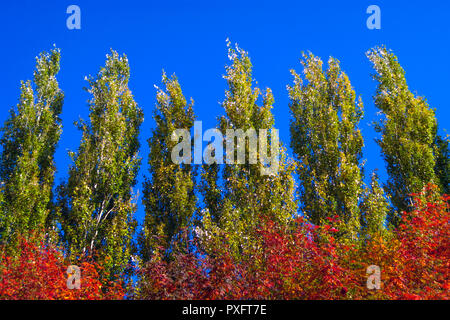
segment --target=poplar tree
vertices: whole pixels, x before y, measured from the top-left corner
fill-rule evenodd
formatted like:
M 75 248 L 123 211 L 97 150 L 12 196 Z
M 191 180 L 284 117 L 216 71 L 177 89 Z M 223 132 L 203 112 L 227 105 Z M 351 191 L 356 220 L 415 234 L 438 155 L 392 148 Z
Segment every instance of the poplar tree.
M 370 186 L 365 190 L 361 204 L 361 228 L 362 240 L 369 240 L 377 238 L 377 237 L 386 238 L 390 235 L 389 226 L 387 223 L 387 217 L 390 209 L 388 199 L 379 181 L 379 178 L 376 172 L 372 172 Z
M 4 194 L 3 196 L 4 190 L 4 184 L 1 180 L 0 182 L 0 218 L 1 228 L 3 228 L 4 218 L 5 217 L 4 213 L 3 209 L 4 210 L 3 206 L 4 204 Z M 0 229 L 0 232 L 1 230 L 2 234 L 0 234 L 0 241 L 3 242 L 3 229 Z
M 325 219 L 338 215 L 345 224 L 341 230 L 345 234 L 345 238 L 356 239 L 360 228 L 360 218 L 359 201 L 361 196 L 363 171 L 361 162 L 363 141 L 358 125 L 363 116 L 363 105 L 361 99 L 356 100 L 355 92 L 348 77 L 341 69 L 339 61 L 333 58 L 329 58 L 327 70 L 323 70 L 321 59 L 310 53 L 304 55 L 302 60 L 304 79 L 292 69 L 294 84 L 288 87 L 290 99 L 291 121 L 291 146 L 299 164 L 297 172 L 300 182 L 300 200 L 302 204 L 301 209 L 313 224 L 321 224 Z
M 125 270 L 130 258 L 131 250 L 131 241 L 137 224 L 132 214 L 137 210 L 132 188 L 136 182 L 136 176 L 140 165 L 138 136 L 143 117 L 142 110 L 138 107 L 128 86 L 130 71 L 127 56 L 119 56 L 117 52 L 111 51 L 106 60 L 106 66 L 102 67 L 96 76 L 87 78 L 90 87 L 86 90 L 93 96 L 89 103 L 90 110 L 89 123 L 80 120 L 77 124 L 82 133 L 81 143 L 77 152 L 70 152 L 73 163 L 69 170 L 68 180 L 59 189 L 62 235 L 70 256 L 73 260 L 93 257 L 103 263 L 105 273 L 112 278 L 119 276 Z
M 435 167 L 435 173 L 439 182 L 442 192 L 446 194 L 450 195 L 450 160 L 449 143 L 449 139 L 448 134 L 445 138 L 439 135 L 436 135 L 434 143 L 435 149 L 435 158 L 436 162 Z
M 175 164 L 172 159 L 173 147 L 179 143 L 178 139 L 172 139 L 176 129 L 185 129 L 189 133 L 194 123 L 193 100 L 188 104 L 184 96 L 180 85 L 176 76 L 168 77 L 163 72 L 162 81 L 164 85 L 163 89 L 158 88 L 156 109 L 153 117 L 157 125 L 152 131 L 152 135 L 148 142 L 150 150 L 148 163 L 149 167 L 149 175 L 144 182 L 143 201 L 145 208 L 145 215 L 143 229 L 139 236 L 140 253 L 144 262 L 154 258 L 164 256 L 171 245 L 180 235 L 181 231 L 189 226 L 197 209 L 197 198 L 194 193 L 195 181 L 195 165 L 188 163 Z M 190 137 L 186 142 L 191 150 L 193 141 Z
M 212 240 L 213 245 L 220 245 L 214 242 L 214 237 L 222 233 L 226 234 L 228 243 L 235 257 L 240 258 L 257 250 L 259 246 L 256 236 L 256 231 L 267 218 L 286 226 L 296 214 L 297 204 L 294 196 L 295 185 L 293 174 L 295 167 L 294 163 L 286 159 L 284 147 L 272 148 L 272 136 L 274 132 L 274 119 L 271 111 L 274 101 L 272 91 L 267 88 L 263 93 L 254 81 L 252 75 L 252 66 L 248 53 L 237 46 L 234 50 L 227 40 L 228 50 L 228 56 L 232 64 L 227 66 L 225 78 L 228 86 L 222 105 L 225 111 L 225 115 L 219 118 L 219 129 L 225 135 L 228 129 L 240 129 L 247 132 L 253 128 L 259 135 L 258 150 L 253 150 L 256 154 L 257 163 L 250 163 L 250 139 L 246 138 L 243 145 L 245 152 L 245 163 L 233 163 L 205 165 L 202 174 L 202 191 L 205 201 L 206 207 L 203 213 L 203 227 L 200 231 L 201 237 Z M 262 174 L 262 168 L 267 168 L 261 153 L 265 146 L 273 157 L 279 155 L 279 161 L 278 170 L 274 170 L 269 174 Z M 232 140 L 238 147 L 233 149 L 233 155 L 227 145 L 225 146 L 224 158 L 231 156 L 236 159 L 239 142 L 237 138 Z M 261 136 L 262 130 L 268 130 L 267 145 L 261 145 Z M 216 156 L 216 150 L 212 149 L 211 155 Z
M 420 192 L 427 183 L 436 183 L 433 143 L 436 135 L 437 125 L 434 111 L 430 107 L 424 98 L 415 96 L 408 87 L 403 69 L 400 65 L 396 56 L 390 51 L 383 47 L 378 47 L 370 50 L 367 54 L 376 72 L 372 77 L 377 81 L 378 85 L 374 99 L 376 107 L 380 110 L 382 117 L 375 127 L 376 131 L 382 134 L 377 141 L 381 148 L 389 176 L 386 187 L 387 192 L 390 196 L 394 209 L 389 216 L 389 221 L 395 225 L 397 224 L 400 212 L 408 209 L 412 202 L 410 194 Z
M 36 59 L 36 68 L 33 81 L 21 82 L 21 93 L 17 108 L 10 109 L 10 115 L 1 130 L 2 136 L 0 143 L 2 147 L 2 152 L 0 158 L 0 173 L 2 205 L 0 215 L 0 238 L 3 243 L 15 243 L 18 235 L 26 237 L 31 231 L 40 232 L 47 226 L 53 224 L 49 216 L 52 206 L 52 190 L 55 170 L 54 155 L 57 144 L 60 138 L 62 127 L 60 116 L 62 110 L 64 95 L 59 86 L 56 76 L 60 68 L 60 52 L 56 48 L 48 52 L 43 52 Z

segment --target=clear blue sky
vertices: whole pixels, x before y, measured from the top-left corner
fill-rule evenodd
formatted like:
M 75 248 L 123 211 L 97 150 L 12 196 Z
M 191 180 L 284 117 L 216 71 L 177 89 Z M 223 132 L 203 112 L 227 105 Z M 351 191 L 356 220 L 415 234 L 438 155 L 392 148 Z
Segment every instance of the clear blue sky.
M 325 60 L 331 55 L 339 59 L 358 95 L 362 96 L 365 107 L 365 118 L 360 124 L 365 140 L 364 158 L 367 159 L 366 172 L 379 167 L 382 178 L 386 179 L 383 161 L 374 140 L 376 135 L 369 123 L 377 117 L 372 100 L 376 85 L 370 76 L 372 68 L 364 53 L 372 46 L 384 44 L 395 52 L 405 70 L 410 88 L 426 98 L 436 111 L 441 133 L 449 127 L 450 105 L 449 93 L 450 61 L 450 25 L 449 21 L 450 2 L 446 0 L 410 1 L 357 0 L 353 1 L 236 1 L 200 0 L 166 1 L 4 1 L 0 11 L 1 69 L 0 86 L 1 124 L 6 118 L 10 107 L 18 102 L 20 80 L 31 79 L 34 66 L 34 57 L 41 51 L 51 49 L 54 43 L 62 51 L 61 70 L 58 78 L 65 95 L 63 111 L 63 133 L 56 156 L 58 172 L 56 182 L 65 177 L 70 163 L 66 150 L 77 150 L 80 134 L 72 123 L 80 117 L 88 119 L 87 100 L 89 96 L 82 88 L 87 85 L 84 76 L 96 74 L 110 48 L 128 55 L 131 68 L 130 86 L 136 100 L 144 110 L 145 120 L 141 129 L 141 155 L 143 159 L 137 188 L 141 190 L 142 177 L 147 171 L 148 138 L 155 121 L 151 118 L 155 103 L 155 85 L 160 83 L 162 68 L 169 74 L 176 73 L 186 96 L 195 99 L 195 111 L 204 128 L 215 127 L 217 116 L 223 113 L 219 103 L 224 99 L 225 81 L 222 77 L 227 58 L 225 41 L 227 37 L 249 52 L 254 66 L 254 76 L 261 87 L 270 87 L 275 95 L 274 115 L 282 140 L 289 145 L 289 112 L 286 85 L 291 83 L 290 68 L 301 70 L 298 60 L 302 51 L 311 51 Z M 81 8 L 81 30 L 68 30 L 66 26 L 66 9 L 73 3 Z M 368 30 L 366 8 L 374 3 L 381 8 L 381 30 Z M 138 219 L 142 219 L 142 204 L 139 202 Z

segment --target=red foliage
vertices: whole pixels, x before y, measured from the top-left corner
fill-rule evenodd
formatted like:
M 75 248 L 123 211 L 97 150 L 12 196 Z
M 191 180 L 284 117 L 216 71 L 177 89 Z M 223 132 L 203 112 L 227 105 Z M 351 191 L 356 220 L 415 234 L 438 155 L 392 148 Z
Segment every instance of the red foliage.
M 44 300 L 63 299 L 122 299 L 124 296 L 124 292 L 120 283 L 111 283 L 106 289 L 101 283 L 98 272 L 99 266 L 93 263 L 83 262 L 78 265 L 81 271 L 81 285 L 80 289 L 68 289 L 67 284 L 67 280 L 68 276 L 66 272 L 68 265 L 64 263 L 63 255 L 55 248 L 51 246 L 37 245 L 33 241 L 21 240 L 18 252 L 15 256 L 2 255 L 0 263 L 0 299 L 23 300 L 46 299 Z
M 415 195 L 415 210 L 403 213 L 402 222 L 397 233 L 397 249 L 393 254 L 392 260 L 395 265 L 395 273 L 391 275 L 390 281 L 386 281 L 385 292 L 389 299 L 448 299 L 450 284 L 450 252 L 449 203 L 450 197 L 446 195 L 436 199 L 435 186 L 429 185 L 422 194 Z
M 177 253 L 169 262 L 159 260 L 149 263 L 141 272 L 142 276 L 140 298 L 155 299 L 449 299 L 450 242 L 449 225 L 449 196 L 437 198 L 432 186 L 428 186 L 424 193 L 416 196 L 415 209 L 408 213 L 404 213 L 402 223 L 390 239 L 375 239 L 363 244 L 346 245 L 334 239 L 338 230 L 333 226 L 340 224 L 331 220 L 329 225 L 314 228 L 302 219 L 297 219 L 297 227 L 294 232 L 282 228 L 271 221 L 265 222 L 259 232 L 263 246 L 247 257 L 234 261 L 229 254 L 225 244 L 210 255 Z M 378 265 L 381 269 L 381 290 L 369 290 L 366 286 L 367 277 L 366 270 L 369 265 Z
M 225 243 L 211 254 L 175 253 L 170 262 L 158 260 L 149 263 L 142 271 L 140 298 L 151 299 L 338 299 L 346 296 L 348 283 L 352 283 L 351 272 L 340 265 L 340 258 L 338 252 L 349 249 L 345 246 L 339 244 L 332 236 L 336 231 L 330 226 L 318 228 L 313 228 L 299 218 L 297 230 L 293 233 L 285 231 L 269 220 L 259 232 L 263 246 L 251 255 L 238 261 L 233 260 Z
M 195 254 L 191 252 L 187 253 L 181 252 L 177 252 L 173 254 L 172 259 L 168 262 L 161 259 L 156 259 L 147 264 L 140 272 L 141 279 L 140 286 L 140 293 L 138 298 L 143 299 L 160 299 L 164 300 L 183 299 L 199 300 L 216 299 L 237 299 L 243 296 L 243 290 L 242 285 L 246 278 L 242 268 L 239 267 L 227 253 L 222 251 L 219 256 L 212 257 L 199 253 Z
M 348 290 L 348 286 L 353 283 L 350 270 L 347 270 L 341 262 L 340 254 L 350 248 L 336 241 L 333 236 L 337 230 L 329 225 L 321 227 L 312 227 L 301 218 L 296 221 L 298 228 L 292 233 L 281 229 L 272 222 L 266 223 L 260 232 L 263 240 L 262 250 L 255 255 L 254 260 L 258 264 L 247 267 L 254 269 L 252 273 L 253 292 L 249 296 L 266 299 L 341 299 L 345 297 Z
M 303 219 L 296 220 L 296 228 L 282 227 L 272 221 L 264 221 L 257 233 L 259 248 L 237 260 L 232 257 L 225 241 L 208 254 L 200 251 L 198 245 L 187 245 L 184 250 L 175 250 L 169 260 L 155 258 L 140 271 L 139 289 L 135 297 L 143 299 L 449 299 L 450 277 L 450 261 L 449 196 L 437 196 L 433 186 L 429 186 L 422 194 L 415 195 L 415 209 L 403 214 L 399 228 L 388 238 L 375 238 L 363 243 L 346 244 L 339 239 L 338 221 L 329 220 L 329 226 L 312 226 Z M 2 255 L 0 263 L 0 299 L 122 299 L 125 295 L 122 284 L 117 282 L 102 286 L 101 265 L 85 262 L 79 264 L 81 271 L 81 289 L 67 289 L 67 264 L 62 253 L 52 246 L 36 245 L 36 241 L 22 240 L 15 256 Z M 369 265 L 378 265 L 381 270 L 381 290 L 369 290 L 366 286 L 367 277 L 366 270 Z M 188 248 L 197 248 L 197 252 L 187 252 Z

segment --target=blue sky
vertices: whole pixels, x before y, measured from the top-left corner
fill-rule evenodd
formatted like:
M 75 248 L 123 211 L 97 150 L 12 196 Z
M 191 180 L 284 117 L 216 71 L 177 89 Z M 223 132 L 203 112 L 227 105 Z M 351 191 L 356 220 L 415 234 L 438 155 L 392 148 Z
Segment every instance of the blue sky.
M 340 60 L 344 71 L 348 74 L 357 94 L 362 96 L 365 107 L 365 117 L 360 124 L 365 140 L 366 173 L 379 167 L 382 179 L 386 179 L 383 160 L 374 139 L 376 135 L 370 124 L 377 116 L 372 100 L 376 85 L 371 78 L 372 68 L 364 53 L 373 46 L 383 44 L 394 51 L 404 69 L 411 89 L 427 99 L 431 107 L 435 108 L 441 132 L 449 127 L 450 103 L 448 92 L 450 72 L 450 25 L 448 21 L 450 2 L 445 0 L 405 1 L 356 0 L 352 1 L 235 1 L 200 0 L 164 1 L 73 1 L 3 1 L 0 13 L 0 38 L 2 45 L 0 56 L 2 75 L 0 79 L 0 123 L 4 123 L 10 108 L 18 102 L 20 80 L 31 79 L 36 55 L 43 50 L 50 50 L 54 43 L 62 51 L 61 70 L 58 79 L 66 95 L 63 110 L 63 134 L 56 155 L 58 172 L 56 182 L 65 177 L 70 163 L 67 151 L 77 149 L 81 135 L 72 123 L 80 118 L 88 119 L 87 101 L 90 95 L 81 89 L 88 84 L 83 77 L 96 74 L 110 48 L 127 54 L 131 68 L 130 88 L 145 114 L 145 120 L 141 128 L 141 155 L 143 159 L 137 188 L 141 190 L 142 177 L 147 171 L 148 139 L 154 122 L 151 116 L 155 105 L 155 84 L 160 84 L 162 68 L 169 74 L 176 73 L 186 96 L 194 99 L 197 118 L 203 121 L 203 129 L 216 126 L 216 116 L 224 114 L 219 103 L 224 99 L 226 83 L 222 76 L 227 62 L 226 37 L 249 52 L 254 68 L 254 76 L 261 88 L 270 87 L 275 95 L 274 116 L 282 140 L 289 145 L 289 111 L 286 85 L 293 82 L 289 70 L 295 68 L 300 71 L 299 57 L 302 51 L 310 51 L 326 61 L 330 55 Z M 66 27 L 67 7 L 74 4 L 81 8 L 81 30 L 70 30 Z M 366 27 L 367 7 L 374 4 L 381 8 L 381 30 L 370 30 Z M 138 219 L 142 220 L 143 208 L 139 202 Z

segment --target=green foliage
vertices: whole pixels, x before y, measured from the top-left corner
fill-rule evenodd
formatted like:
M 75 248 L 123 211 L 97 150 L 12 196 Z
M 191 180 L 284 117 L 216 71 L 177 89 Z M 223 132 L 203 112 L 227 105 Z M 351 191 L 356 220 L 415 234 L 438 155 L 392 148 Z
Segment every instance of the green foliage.
M 3 214 L 4 197 L 4 193 L 3 195 L 4 189 L 4 184 L 1 180 L 0 183 L 0 219 L 3 219 L 1 221 L 3 221 L 4 213 Z
M 388 220 L 396 226 L 399 220 L 398 212 L 408 209 L 412 204 L 410 194 L 420 192 L 425 185 L 436 180 L 434 171 L 435 165 L 433 150 L 433 143 L 436 135 L 437 125 L 434 111 L 430 108 L 424 98 L 415 96 L 409 89 L 405 77 L 405 73 L 394 54 L 383 47 L 377 47 L 368 52 L 367 56 L 373 64 L 376 73 L 373 77 L 378 83 L 375 99 L 375 104 L 384 117 L 376 124 L 376 130 L 381 133 L 381 139 L 377 140 L 382 150 L 389 176 L 386 189 L 391 198 L 395 210 L 390 213 Z
M 36 59 L 36 68 L 33 81 L 22 82 L 20 99 L 16 109 L 12 108 L 9 117 L 2 128 L 0 170 L 1 189 L 0 236 L 1 241 L 15 246 L 18 235 L 27 235 L 29 231 L 34 230 L 40 231 L 53 222 L 49 217 L 52 206 L 52 190 L 55 170 L 54 153 L 61 134 L 62 128 L 60 116 L 62 109 L 64 95 L 59 87 L 56 77 L 60 67 L 60 53 L 58 49 L 53 49 L 50 53 L 43 52 Z
M 372 240 L 378 237 L 385 238 L 389 236 L 390 232 L 386 225 L 386 219 L 389 212 L 389 205 L 388 200 L 380 184 L 377 173 L 373 171 L 371 178 L 370 188 L 366 189 L 363 198 L 361 205 L 361 224 L 362 228 L 361 237 L 363 241 Z
M 131 242 L 136 224 L 133 215 L 136 209 L 132 188 L 135 184 L 140 162 L 138 155 L 139 146 L 138 137 L 140 124 L 143 120 L 143 113 L 134 100 L 128 84 L 130 74 L 127 56 L 120 57 L 114 50 L 107 57 L 106 66 L 101 69 L 95 78 L 91 77 L 88 79 L 90 87 L 87 91 L 93 96 L 89 102 L 90 110 L 90 123 L 81 122 L 77 124 L 82 132 L 82 140 L 77 153 L 70 152 L 74 164 L 70 167 L 68 180 L 59 187 L 60 218 L 64 242 L 72 259 L 94 256 L 104 263 L 104 271 L 114 277 L 124 271 L 131 254 Z
M 175 164 L 171 158 L 172 149 L 179 141 L 172 141 L 172 135 L 176 129 L 185 129 L 190 130 L 194 123 L 193 101 L 188 105 L 176 76 L 168 77 L 163 73 L 162 80 L 166 90 L 158 89 L 156 109 L 153 117 L 156 122 L 156 128 L 153 129 L 151 137 L 148 141 L 150 151 L 148 163 L 150 177 L 144 182 L 143 201 L 146 213 L 142 232 L 139 236 L 139 241 L 141 256 L 147 262 L 153 255 L 158 254 L 159 248 L 168 249 L 174 239 L 179 235 L 180 231 L 190 224 L 197 209 L 197 199 L 194 193 L 195 166 L 190 164 Z M 192 146 L 192 140 L 187 142 Z
M 450 163 L 449 140 L 449 136 L 443 137 L 436 135 L 434 143 L 435 149 L 435 158 L 436 162 L 435 167 L 435 173 L 438 179 L 441 189 L 444 194 L 450 194 Z
M 294 82 L 293 86 L 288 87 L 291 102 L 290 107 L 292 116 L 291 125 L 291 146 L 299 162 L 298 175 L 300 182 L 300 197 L 303 211 L 313 224 L 322 224 L 325 218 L 330 218 L 338 214 L 345 223 L 343 230 L 346 238 L 356 239 L 360 228 L 360 213 L 358 205 L 362 190 L 362 182 L 363 170 L 360 162 L 362 155 L 363 139 L 357 123 L 363 118 L 363 105 L 360 98 L 357 102 L 355 94 L 348 77 L 341 69 L 338 59 L 330 58 L 328 62 L 328 68 L 325 72 L 322 67 L 322 61 L 317 57 L 311 54 L 303 54 L 304 79 L 293 70 Z
M 283 146 L 279 149 L 280 157 L 278 171 L 268 175 L 262 175 L 261 145 L 257 152 L 258 163 L 252 165 L 249 160 L 249 140 L 245 138 L 245 164 L 231 164 L 207 166 L 202 174 L 202 193 L 205 199 L 206 209 L 203 213 L 203 230 L 199 230 L 202 238 L 212 240 L 209 244 L 213 246 L 218 244 L 214 242 L 215 235 L 222 233 L 226 234 L 232 253 L 235 257 L 241 257 L 243 252 L 251 252 L 257 249 L 259 245 L 255 240 L 255 231 L 265 217 L 286 225 L 296 213 L 297 204 L 294 198 L 295 186 L 293 175 L 296 166 L 291 162 L 287 161 Z M 236 46 L 236 49 L 231 48 L 228 41 L 228 55 L 232 65 L 226 67 L 226 73 L 224 77 L 227 81 L 228 89 L 225 94 L 225 99 L 222 104 L 226 115 L 219 118 L 219 128 L 224 135 L 227 129 L 241 129 L 245 132 L 249 129 L 254 129 L 261 134 L 261 129 L 273 129 L 274 121 L 271 111 L 274 100 L 271 90 L 267 88 L 264 93 L 253 83 L 252 72 L 252 66 L 248 53 Z M 271 151 L 271 138 L 269 134 L 267 146 Z M 226 149 L 224 153 L 225 158 L 230 150 Z M 235 147 L 234 156 L 236 160 L 237 151 Z M 258 104 L 261 97 L 262 103 Z

